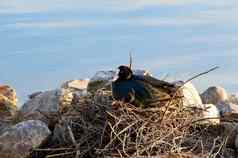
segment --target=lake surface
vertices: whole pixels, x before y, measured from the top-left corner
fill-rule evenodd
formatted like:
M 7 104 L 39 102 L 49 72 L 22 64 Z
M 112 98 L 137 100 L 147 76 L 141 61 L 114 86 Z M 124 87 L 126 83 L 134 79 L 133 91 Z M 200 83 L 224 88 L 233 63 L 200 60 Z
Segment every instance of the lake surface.
M 219 85 L 225 87 L 229 92 L 236 93 L 238 88 L 238 74 L 237 70 L 238 56 L 237 44 L 238 40 L 238 17 L 236 16 L 238 11 L 238 2 L 234 0 L 228 2 L 224 0 L 217 0 L 213 2 L 207 1 L 156 1 L 145 1 L 141 0 L 137 2 L 124 1 L 92 1 L 88 2 L 80 1 L 64 1 L 58 0 L 50 2 L 45 0 L 37 2 L 26 0 L 21 1 L 13 0 L 11 3 L 6 1 L 0 2 L 0 84 L 11 84 L 16 90 L 21 104 L 27 99 L 27 95 L 37 91 L 43 91 L 59 87 L 63 81 L 72 79 L 89 78 L 99 70 L 111 70 L 122 64 L 128 64 L 128 54 L 132 51 L 134 68 L 146 69 L 152 72 L 157 77 L 162 78 L 167 75 L 176 80 L 184 80 L 196 74 L 204 71 L 214 66 L 219 66 L 221 68 L 194 81 L 200 92 L 210 86 Z

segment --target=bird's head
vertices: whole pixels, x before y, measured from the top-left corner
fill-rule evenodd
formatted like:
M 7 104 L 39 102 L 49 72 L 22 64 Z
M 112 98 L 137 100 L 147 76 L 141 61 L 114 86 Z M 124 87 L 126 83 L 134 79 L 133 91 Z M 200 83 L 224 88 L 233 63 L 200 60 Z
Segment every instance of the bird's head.
M 118 78 L 122 80 L 127 80 L 131 78 L 133 73 L 131 69 L 132 68 L 127 67 L 129 66 L 122 65 L 118 67 L 119 71 L 118 74 Z

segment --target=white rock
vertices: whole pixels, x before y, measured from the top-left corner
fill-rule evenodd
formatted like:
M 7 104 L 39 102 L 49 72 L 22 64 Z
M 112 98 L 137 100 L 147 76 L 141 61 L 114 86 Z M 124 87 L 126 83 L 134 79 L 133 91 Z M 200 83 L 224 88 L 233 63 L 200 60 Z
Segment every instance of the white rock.
M 203 105 L 199 94 L 197 90 L 194 85 L 190 82 L 186 83 L 182 88 L 182 95 L 184 96 L 183 101 L 184 106 L 187 107 L 196 107 L 203 108 Z M 180 86 L 184 83 L 180 81 L 174 83 L 178 86 Z
M 5 131 L 1 136 L 0 134 L 0 157 L 3 158 L 24 158 L 28 155 L 29 155 L 32 149 L 38 147 L 51 133 L 47 126 L 42 122 L 37 120 L 36 121 L 30 120 L 28 121 L 22 122 Z
M 215 105 L 211 104 L 204 104 L 205 111 L 204 109 L 203 114 L 203 118 L 211 118 L 213 119 L 209 119 L 202 122 L 203 123 L 219 124 L 220 122 L 220 112 L 219 110 Z
M 85 79 L 81 80 L 73 80 L 67 81 L 64 83 L 63 83 L 61 87 L 63 91 L 64 90 L 70 92 L 72 96 L 74 101 L 78 100 L 83 97 L 88 95 L 88 91 L 87 88 L 90 81 L 89 79 Z
M 92 81 L 108 81 L 113 79 L 114 77 L 114 76 L 118 75 L 116 73 L 116 71 L 99 71 L 89 80 Z
M 73 80 L 67 81 L 62 84 L 61 88 L 68 89 L 78 90 L 82 90 L 82 91 L 87 89 L 88 83 L 89 83 L 89 79 L 84 79 L 82 80 Z
M 220 87 L 209 87 L 206 91 L 201 94 L 202 102 L 205 104 L 212 104 L 216 105 L 217 103 L 226 101 L 228 100 L 228 96 L 226 90 L 224 88 Z

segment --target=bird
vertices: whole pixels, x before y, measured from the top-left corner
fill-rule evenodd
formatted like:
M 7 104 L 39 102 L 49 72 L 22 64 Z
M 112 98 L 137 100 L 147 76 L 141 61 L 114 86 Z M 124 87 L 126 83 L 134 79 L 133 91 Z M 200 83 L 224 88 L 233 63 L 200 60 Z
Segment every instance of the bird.
M 117 79 L 116 80 L 112 82 L 112 94 L 114 99 L 120 101 L 133 104 L 133 105 L 137 105 L 141 107 L 145 107 L 150 106 L 155 103 L 158 103 L 158 101 L 162 95 L 162 93 L 168 95 L 172 94 L 175 90 L 176 88 L 174 84 L 169 83 L 165 81 L 159 80 L 151 76 L 147 75 L 141 76 L 133 74 L 133 72 L 131 68 L 125 65 L 122 65 L 118 67 L 119 71 L 117 75 Z

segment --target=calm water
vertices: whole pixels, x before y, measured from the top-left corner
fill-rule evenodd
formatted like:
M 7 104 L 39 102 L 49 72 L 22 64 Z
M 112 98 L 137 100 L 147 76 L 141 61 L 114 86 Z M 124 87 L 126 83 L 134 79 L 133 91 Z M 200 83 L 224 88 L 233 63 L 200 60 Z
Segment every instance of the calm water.
M 238 88 L 238 74 L 237 70 L 238 56 L 237 44 L 238 38 L 238 17 L 236 16 L 238 11 L 238 2 L 234 0 L 228 2 L 224 0 L 206 1 L 182 1 L 178 2 L 172 1 L 168 2 L 164 1 L 140 1 L 136 2 L 124 1 L 119 2 L 115 1 L 91 1 L 87 2 L 81 1 L 66 1 L 56 0 L 55 3 L 44 0 L 37 2 L 26 0 L 21 1 L 13 0 L 11 3 L 6 1 L 0 2 L 0 83 L 12 85 L 17 91 L 21 105 L 26 99 L 28 94 L 37 91 L 42 91 L 59 87 L 62 82 L 69 79 L 90 78 L 97 70 L 102 70 L 115 69 L 119 64 L 128 64 L 128 55 L 130 51 L 134 54 L 134 67 L 146 69 L 150 70 L 155 76 L 160 77 L 168 75 L 172 78 L 180 80 L 187 79 L 195 74 L 206 70 L 216 65 L 220 66 L 220 69 L 194 81 L 199 90 L 203 90 L 209 86 L 216 85 L 224 86 L 228 91 L 236 93 Z

